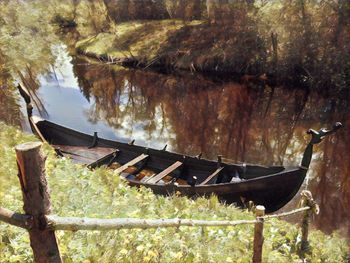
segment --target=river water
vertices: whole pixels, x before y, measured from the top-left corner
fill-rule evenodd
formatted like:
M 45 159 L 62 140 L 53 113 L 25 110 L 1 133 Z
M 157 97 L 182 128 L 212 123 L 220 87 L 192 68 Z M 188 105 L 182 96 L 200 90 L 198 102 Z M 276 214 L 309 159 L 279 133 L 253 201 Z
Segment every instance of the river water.
M 202 153 L 206 158 L 215 158 L 219 154 L 223 155 L 228 161 L 254 163 L 269 165 L 274 164 L 299 165 L 309 138 L 305 132 L 310 128 L 331 127 L 337 121 L 343 122 L 344 128 L 315 148 L 313 161 L 305 183 L 301 188 L 311 190 L 320 207 L 320 214 L 314 219 L 314 226 L 328 233 L 336 230 L 347 236 L 350 232 L 350 156 L 348 152 L 350 145 L 350 108 L 349 101 L 338 94 L 332 96 L 297 88 L 272 87 L 250 83 L 225 82 L 195 74 L 163 74 L 145 70 L 134 70 L 101 63 L 92 63 L 84 59 L 70 55 L 65 44 L 58 44 L 55 48 L 57 59 L 47 72 L 39 76 L 37 88 L 32 90 L 35 95 L 35 113 L 65 126 L 88 133 L 99 132 L 99 136 L 126 142 L 135 139 L 137 144 L 161 149 L 166 143 L 169 150 L 191 155 Z M 298 195 L 284 210 L 293 209 L 300 200 Z

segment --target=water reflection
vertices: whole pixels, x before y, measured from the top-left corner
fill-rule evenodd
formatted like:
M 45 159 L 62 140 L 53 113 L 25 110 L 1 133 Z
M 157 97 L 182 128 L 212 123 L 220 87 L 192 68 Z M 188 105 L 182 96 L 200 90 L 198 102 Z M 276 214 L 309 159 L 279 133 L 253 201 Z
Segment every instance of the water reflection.
M 300 89 L 287 90 L 282 88 L 260 87 L 251 84 L 227 83 L 218 83 L 200 76 L 187 75 L 177 76 L 137 70 L 128 70 L 111 66 L 97 65 L 88 66 L 84 60 L 74 58 L 67 64 L 63 63 L 65 70 L 56 70 L 56 77 L 52 77 L 53 72 L 40 78 L 41 86 L 37 93 L 45 108 L 50 119 L 70 127 L 90 133 L 97 130 L 105 137 L 126 141 L 132 138 L 139 144 L 160 148 L 167 143 L 171 150 L 194 155 L 202 152 L 205 157 L 214 158 L 218 153 L 233 161 L 266 164 L 298 164 L 308 140 L 305 131 L 309 128 L 329 127 L 336 121 L 343 121 L 345 128 L 315 149 L 315 157 L 309 175 L 307 186 L 314 194 L 321 207 L 321 214 L 316 218 L 315 225 L 326 232 L 342 228 L 349 232 L 350 181 L 349 172 L 350 156 L 346 154 L 350 143 L 349 133 L 350 121 L 349 114 L 350 110 L 348 102 L 337 97 L 325 97 L 315 93 Z
M 298 132 L 298 122 L 309 97 L 309 92 L 297 90 L 286 93 L 284 90 L 267 88 L 263 90 L 236 83 L 226 83 L 218 84 L 198 76 L 184 76 L 162 75 L 157 73 L 123 69 L 115 70 L 109 67 L 99 66 L 88 67 L 79 65 L 74 67 L 79 77 L 82 92 L 87 100 L 94 100 L 89 112 L 92 120 L 99 120 L 104 119 L 108 125 L 117 129 L 125 129 L 124 133 L 130 136 L 136 135 L 131 131 L 137 128 L 147 132 L 149 140 L 157 141 L 158 137 L 152 136 L 153 130 L 159 130 L 158 135 L 167 137 L 169 133 L 175 136 L 169 139 L 169 143 L 173 150 L 193 154 L 201 152 L 212 158 L 219 153 L 235 161 L 249 161 L 267 164 L 271 163 L 278 164 L 289 158 L 293 158 L 294 154 L 288 146 L 292 138 L 299 141 L 301 149 L 294 147 L 293 151 L 300 151 L 306 142 L 302 135 L 303 128 Z M 265 156 L 260 156 L 262 151 L 267 152 Z

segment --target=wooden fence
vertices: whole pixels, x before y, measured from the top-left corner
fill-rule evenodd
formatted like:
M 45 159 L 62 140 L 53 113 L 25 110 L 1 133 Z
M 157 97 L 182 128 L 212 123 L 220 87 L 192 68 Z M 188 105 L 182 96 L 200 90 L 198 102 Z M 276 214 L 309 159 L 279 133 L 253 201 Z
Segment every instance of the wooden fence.
M 264 222 L 272 218 L 279 218 L 302 212 L 304 213 L 302 224 L 302 235 L 301 250 L 306 251 L 308 247 L 308 231 L 310 218 L 313 212 L 318 213 L 318 207 L 309 191 L 302 191 L 302 207 L 293 211 L 272 215 L 265 215 L 265 207 L 257 205 L 255 211 L 256 218 L 253 220 L 245 220 L 229 221 L 227 220 L 217 221 L 182 219 L 177 218 L 171 219 L 144 219 L 128 218 L 106 219 L 66 217 L 61 217 L 54 215 L 50 215 L 51 211 L 51 205 L 48 185 L 47 184 L 45 172 L 45 158 L 41 152 L 41 142 L 32 142 L 19 145 L 15 148 L 16 152 L 19 173 L 18 174 L 22 192 L 25 214 L 21 214 L 13 212 L 4 208 L 0 208 L 0 220 L 5 222 L 28 230 L 30 239 L 30 244 L 32 248 L 35 262 L 47 262 L 58 263 L 62 262 L 55 234 L 55 230 L 66 230 L 70 231 L 85 230 L 106 230 L 129 229 L 139 228 L 144 229 L 150 228 L 187 226 L 194 227 L 219 226 L 223 227 L 228 226 L 234 226 L 244 224 L 254 224 L 254 241 L 252 262 L 257 263 L 262 261 L 263 237 L 263 232 Z

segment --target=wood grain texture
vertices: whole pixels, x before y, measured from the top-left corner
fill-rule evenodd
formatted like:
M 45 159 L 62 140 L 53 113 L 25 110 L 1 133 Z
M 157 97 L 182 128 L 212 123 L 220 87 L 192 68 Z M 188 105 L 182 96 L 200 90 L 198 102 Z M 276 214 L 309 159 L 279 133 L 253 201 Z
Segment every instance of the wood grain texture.
M 36 262 L 62 263 L 54 231 L 47 228 L 45 216 L 51 213 L 51 207 L 49 190 L 46 179 L 45 170 L 45 158 L 40 151 L 42 143 L 38 142 L 31 142 L 19 145 L 15 147 L 19 172 L 18 176 L 21 184 L 25 213 L 33 217 L 33 228 L 29 230 L 30 242 L 33 251 L 35 263 Z
M 264 206 L 257 205 L 255 213 L 257 218 L 257 223 L 255 223 L 254 232 L 253 254 L 253 263 L 261 263 L 262 261 L 262 252 L 264 239 L 263 234 L 264 219 L 262 218 L 265 214 L 265 210 Z

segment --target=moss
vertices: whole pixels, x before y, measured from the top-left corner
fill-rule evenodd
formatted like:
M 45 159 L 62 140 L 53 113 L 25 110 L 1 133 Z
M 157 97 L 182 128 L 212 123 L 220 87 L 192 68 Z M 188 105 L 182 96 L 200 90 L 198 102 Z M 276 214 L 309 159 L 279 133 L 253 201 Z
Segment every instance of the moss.
M 247 211 L 243 211 L 231 206 L 220 204 L 215 196 L 208 199 L 200 198 L 194 201 L 180 196 L 167 197 L 155 196 L 150 190 L 143 188 L 138 189 L 127 186 L 126 182 L 111 171 L 103 168 L 92 171 L 83 166 L 72 164 L 70 160 L 56 158 L 49 146 L 45 144 L 44 151 L 48 156 L 46 167 L 54 213 L 63 216 L 81 216 L 107 218 L 116 217 L 157 218 L 172 218 L 176 217 L 197 219 L 222 220 L 252 219 L 253 215 Z M 65 262 L 229 262 L 250 262 L 252 255 L 253 226 L 242 226 L 222 228 L 218 227 L 196 228 L 183 227 L 179 228 L 165 228 L 146 230 L 124 230 L 104 232 L 89 231 L 69 232 L 57 231 L 60 250 Z M 37 139 L 31 135 L 26 135 L 15 129 L 0 123 L 0 159 L 2 164 L 0 168 L 0 206 L 18 211 L 22 210 L 21 192 L 16 174 L 17 170 L 13 146 L 23 142 Z M 300 262 L 298 255 L 300 236 L 298 227 L 280 220 L 273 220 L 265 225 L 264 262 Z M 347 262 L 349 243 L 336 235 L 327 236 L 318 231 L 313 231 L 310 235 L 311 249 L 307 255 L 307 262 Z M 0 223 L 0 262 L 27 262 L 33 260 L 27 233 L 19 228 Z

